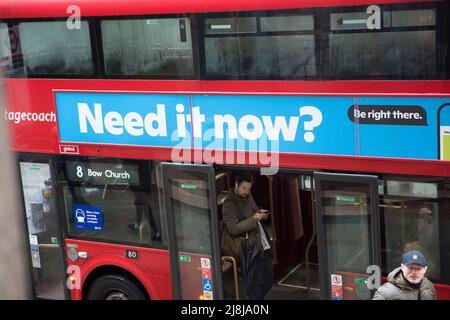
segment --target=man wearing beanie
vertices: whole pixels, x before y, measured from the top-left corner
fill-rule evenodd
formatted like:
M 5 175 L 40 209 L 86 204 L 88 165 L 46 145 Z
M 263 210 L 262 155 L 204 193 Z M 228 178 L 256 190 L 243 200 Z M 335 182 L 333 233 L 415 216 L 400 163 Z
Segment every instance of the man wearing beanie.
M 401 266 L 393 270 L 388 276 L 388 282 L 381 286 L 376 292 L 372 300 L 435 300 L 436 298 L 435 290 L 431 282 L 425 277 L 424 278 L 427 268 L 427 263 L 425 258 L 422 253 L 416 250 L 412 250 L 405 253 L 402 257 Z

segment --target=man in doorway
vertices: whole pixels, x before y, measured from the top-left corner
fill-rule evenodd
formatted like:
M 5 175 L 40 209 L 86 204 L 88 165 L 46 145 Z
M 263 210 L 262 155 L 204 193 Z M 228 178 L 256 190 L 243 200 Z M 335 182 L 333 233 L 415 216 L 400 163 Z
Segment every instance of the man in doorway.
M 427 262 L 422 253 L 416 250 L 410 250 L 403 255 L 402 258 L 401 266 L 393 270 L 388 276 L 388 282 L 381 286 L 376 292 L 372 300 L 436 300 L 436 295 L 435 290 L 432 284 L 425 276 L 427 269 Z
M 253 182 L 253 176 L 248 172 L 239 172 L 235 177 L 235 182 L 234 187 L 224 201 L 223 208 L 223 220 L 226 230 L 224 232 L 228 231 L 231 236 L 230 241 L 246 238 L 254 240 L 258 247 L 258 254 L 252 264 L 253 271 L 251 277 L 251 286 L 248 290 L 247 295 L 250 300 L 259 300 L 264 299 L 265 295 L 269 292 L 272 286 L 273 278 L 273 270 L 270 232 L 262 222 L 267 220 L 269 216 L 269 211 L 258 208 L 251 194 L 251 190 Z M 250 270 L 243 270 L 243 272 L 250 272 Z

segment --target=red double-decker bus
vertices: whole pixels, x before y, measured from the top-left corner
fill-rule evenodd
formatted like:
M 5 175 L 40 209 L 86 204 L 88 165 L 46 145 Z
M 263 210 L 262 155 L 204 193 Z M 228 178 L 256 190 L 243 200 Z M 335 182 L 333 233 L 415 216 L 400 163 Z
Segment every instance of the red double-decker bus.
M 17 153 L 23 200 L 23 215 L 27 222 L 35 297 L 53 299 L 231 299 L 244 297 L 237 266 L 220 252 L 221 209 L 224 198 L 234 188 L 233 175 L 245 169 L 255 176 L 252 192 L 258 206 L 270 210 L 275 278 L 268 299 L 370 299 L 374 289 L 366 284 L 399 266 L 402 253 L 412 248 L 422 251 L 428 260 L 427 277 L 434 283 L 439 300 L 450 298 L 450 238 L 447 231 L 450 220 L 450 49 L 450 2 L 402 0 L 246 1 L 122 1 L 62 0 L 44 1 L 0 0 L 0 61 L 5 73 L 6 119 L 10 126 L 12 150 Z

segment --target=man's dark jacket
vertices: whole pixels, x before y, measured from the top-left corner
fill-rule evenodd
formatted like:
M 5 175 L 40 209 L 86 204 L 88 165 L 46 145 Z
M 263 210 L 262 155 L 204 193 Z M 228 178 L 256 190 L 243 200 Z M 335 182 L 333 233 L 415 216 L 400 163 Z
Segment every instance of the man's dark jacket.
M 260 250 L 262 250 L 261 238 L 258 226 L 257 221 L 253 216 L 255 212 L 259 210 L 252 196 L 250 194 L 247 198 L 243 198 L 235 193 L 234 191 L 230 191 L 223 204 L 222 214 L 223 216 L 223 221 L 227 230 L 223 230 L 223 232 L 228 232 L 227 236 L 222 238 L 222 255 L 231 255 L 238 258 L 239 256 L 240 240 L 246 237 L 248 233 L 248 238 L 256 241 L 260 246 Z M 263 223 L 261 223 L 264 229 L 268 242 L 272 247 L 272 243 L 269 230 Z
M 414 285 L 407 281 L 403 274 L 400 267 L 398 267 L 391 272 L 388 276 L 388 282 L 382 285 L 376 292 L 372 300 L 436 300 L 436 295 L 435 290 L 432 284 L 428 279 L 424 277 L 420 284 Z

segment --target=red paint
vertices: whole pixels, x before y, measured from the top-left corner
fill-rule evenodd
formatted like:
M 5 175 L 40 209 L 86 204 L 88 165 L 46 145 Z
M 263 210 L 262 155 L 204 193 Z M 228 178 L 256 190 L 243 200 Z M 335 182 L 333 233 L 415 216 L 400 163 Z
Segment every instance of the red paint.
M 146 289 L 149 295 L 152 300 L 167 299 L 172 299 L 170 272 L 169 254 L 167 250 L 154 249 L 141 247 L 118 245 L 95 242 L 66 239 L 66 247 L 69 245 L 77 245 L 76 252 L 88 252 L 88 259 L 79 258 L 74 263 L 67 257 L 68 265 L 75 265 L 80 267 L 81 275 L 81 289 L 85 289 L 85 281 L 91 272 L 97 268 L 103 266 L 113 266 L 122 268 L 133 274 L 142 284 Z M 137 250 L 139 253 L 139 259 L 127 259 L 125 253 L 125 249 Z M 72 290 L 72 299 L 82 299 L 82 290 Z
M 26 18 L 67 17 L 71 15 L 73 11 L 67 12 L 69 6 L 76 5 L 80 8 L 82 16 L 86 17 L 91 16 L 113 16 L 126 15 L 159 14 L 217 12 L 236 11 L 288 9 L 343 6 L 353 6 L 370 5 L 374 4 L 373 0 L 279 0 L 275 1 L 271 0 L 233 0 L 221 1 L 199 0 L 182 1 L 176 0 L 155 0 L 151 1 L 133 0 L 99 0 L 95 1 L 89 0 L 59 0 L 45 1 L 23 0 L 0 0 L 0 18 Z M 430 2 L 433 0 L 377 0 L 376 5 L 396 3 Z
M 103 79 L 20 79 L 10 78 L 5 80 L 7 85 L 20 92 L 17 98 L 27 90 L 31 90 L 35 93 L 39 93 L 44 97 L 52 93 L 51 91 L 80 91 L 85 92 L 92 91 L 99 92 L 103 91 L 167 93 L 194 94 L 198 93 L 209 94 L 217 94 L 238 93 L 242 95 L 304 95 L 375 96 L 450 96 L 450 80 L 410 80 L 406 81 L 378 80 L 362 81 L 358 80 L 322 81 L 288 81 L 264 80 L 258 81 L 250 80 L 240 81 L 232 80 L 228 81 L 218 80 L 211 81 L 203 80 L 125 80 Z

